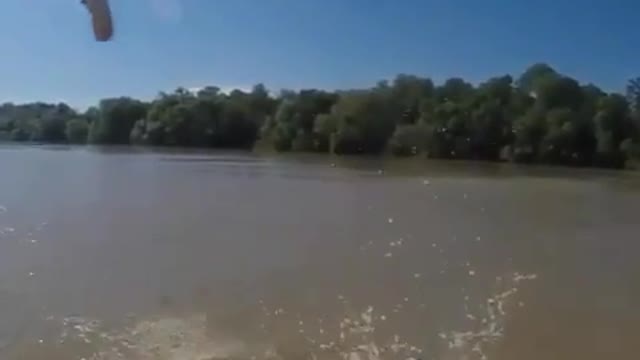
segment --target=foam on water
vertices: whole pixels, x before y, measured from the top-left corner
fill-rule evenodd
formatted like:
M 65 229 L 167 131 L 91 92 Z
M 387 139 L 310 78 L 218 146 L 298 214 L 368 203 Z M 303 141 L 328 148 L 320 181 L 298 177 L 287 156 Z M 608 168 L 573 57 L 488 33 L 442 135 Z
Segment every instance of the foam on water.
M 518 284 L 524 281 L 537 279 L 537 275 L 533 274 L 524 275 L 516 273 L 509 278 L 507 283 L 503 284 L 503 278 L 496 279 L 503 289 L 486 299 L 486 302 L 476 314 L 471 313 L 465 301 L 465 314 L 467 318 L 473 321 L 475 329 L 463 331 L 453 331 L 439 334 L 440 338 L 447 342 L 448 347 L 451 351 L 450 356 L 455 355 L 454 359 L 464 360 L 478 358 L 476 359 L 487 360 L 486 347 L 502 339 L 504 335 L 504 326 L 508 313 L 506 309 L 512 304 L 512 298 L 518 293 Z M 468 302 L 468 296 L 464 299 Z
M 213 339 L 207 335 L 205 314 L 194 314 L 186 316 L 170 316 L 138 321 L 119 329 L 110 329 L 99 320 L 80 317 L 68 317 L 60 319 L 49 318 L 58 329 L 56 336 L 46 339 L 34 339 L 17 347 L 9 354 L 15 359 L 40 359 L 39 354 L 46 354 L 51 359 L 67 359 L 69 355 L 73 359 L 96 360 L 121 360 L 125 359 L 138 360 L 206 360 L 246 355 L 248 347 L 238 340 L 226 339 Z
M 426 352 L 422 344 L 409 343 L 396 334 L 381 340 L 378 334 L 378 330 L 402 330 L 387 328 L 387 312 L 368 306 L 360 312 L 345 311 L 345 316 L 334 325 L 321 319 L 314 321 L 296 320 L 303 343 L 293 345 L 281 342 L 251 341 L 209 332 L 206 314 L 168 315 L 145 319 L 130 318 L 123 320 L 124 326 L 110 327 L 97 319 L 79 317 L 47 318 L 57 329 L 52 337 L 44 339 L 32 339 L 15 347 L 9 359 L 41 359 L 33 352 L 39 350 L 53 360 L 66 359 L 70 354 L 73 359 L 98 360 L 156 360 L 273 359 L 285 360 L 302 359 L 379 360 L 392 359 L 422 359 Z M 448 350 L 438 359 L 453 360 L 488 360 L 487 347 L 500 341 L 504 335 L 504 325 L 510 309 L 515 309 L 517 293 L 521 282 L 536 279 L 536 275 L 515 273 L 510 276 L 498 279 L 499 291 L 487 298 L 484 305 L 473 313 L 466 304 L 463 309 L 471 323 L 468 329 L 455 329 L 439 333 L 439 340 Z M 272 320 L 285 317 L 288 313 L 283 309 L 268 309 L 263 306 L 263 312 L 271 314 Z

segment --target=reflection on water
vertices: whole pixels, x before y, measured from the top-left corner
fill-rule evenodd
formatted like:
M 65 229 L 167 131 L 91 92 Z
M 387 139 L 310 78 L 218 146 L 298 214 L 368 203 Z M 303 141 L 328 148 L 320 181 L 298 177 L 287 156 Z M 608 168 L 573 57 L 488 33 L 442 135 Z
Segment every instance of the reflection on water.
M 377 360 L 382 359 L 599 359 L 606 355 L 631 358 L 640 311 L 636 306 L 640 293 L 640 267 L 635 258 L 640 200 L 635 174 L 535 168 L 517 168 L 496 164 L 385 161 L 380 159 L 293 157 L 268 157 L 242 154 L 155 152 L 147 149 L 17 148 L 0 148 L 3 175 L 0 180 L 0 359 L 16 359 L 248 359 L 252 358 Z

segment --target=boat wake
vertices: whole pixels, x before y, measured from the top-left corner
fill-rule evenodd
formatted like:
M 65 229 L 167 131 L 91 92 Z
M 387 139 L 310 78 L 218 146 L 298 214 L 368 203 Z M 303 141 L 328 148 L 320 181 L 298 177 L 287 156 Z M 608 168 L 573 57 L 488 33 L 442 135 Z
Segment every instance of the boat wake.
M 394 335 L 382 340 L 378 334 L 381 329 L 386 333 L 401 333 L 400 329 L 388 329 L 385 312 L 368 306 L 359 313 L 344 316 L 335 324 L 298 320 L 300 326 L 296 333 L 282 334 L 276 339 L 270 338 L 268 328 L 263 339 L 243 339 L 237 335 L 227 336 L 220 328 L 213 332 L 206 313 L 179 314 L 167 315 L 144 319 L 136 319 L 133 315 L 123 321 L 124 325 L 113 327 L 105 324 L 99 320 L 81 317 L 47 318 L 55 330 L 52 337 L 44 339 L 33 339 L 14 346 L 10 354 L 10 359 L 48 360 L 67 359 L 102 360 L 211 360 L 215 359 L 290 360 L 298 359 L 321 360 L 325 359 L 356 360 L 419 359 L 432 356 L 436 349 L 426 349 L 423 344 L 411 344 L 402 339 L 400 335 Z M 510 312 L 518 309 L 522 303 L 516 300 L 519 289 L 523 282 L 536 279 L 536 275 L 525 275 L 516 273 L 498 280 L 500 290 L 485 300 L 485 304 L 474 313 L 469 312 L 465 304 L 466 317 L 472 320 L 468 329 L 454 329 L 439 333 L 438 341 L 442 349 L 436 358 L 446 360 L 487 360 L 491 358 L 486 348 L 500 342 L 504 335 L 504 324 Z M 265 311 L 265 318 L 269 313 L 272 326 L 279 321 L 286 321 L 287 312 L 282 308 Z

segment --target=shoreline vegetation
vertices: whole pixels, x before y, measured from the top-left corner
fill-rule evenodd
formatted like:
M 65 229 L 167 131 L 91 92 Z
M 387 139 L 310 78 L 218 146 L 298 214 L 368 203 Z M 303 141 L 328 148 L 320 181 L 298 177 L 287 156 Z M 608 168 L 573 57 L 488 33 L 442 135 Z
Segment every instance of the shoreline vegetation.
M 105 99 L 83 112 L 76 111 L 67 104 L 28 103 L 22 104 L 5 103 L 0 106 L 0 141 L 27 142 L 58 144 L 104 144 L 274 150 L 280 152 L 309 152 L 341 155 L 386 154 L 401 157 L 417 156 L 440 159 L 458 159 L 611 168 L 633 167 L 640 158 L 640 78 L 630 80 L 625 94 L 608 93 L 592 84 L 582 84 L 541 62 L 531 66 L 517 78 L 507 75 L 494 77 L 476 86 L 460 78 L 451 78 L 438 85 L 428 78 L 401 74 L 390 82 L 382 81 L 367 89 L 330 91 L 311 89 L 297 91 L 282 90 L 275 95 L 260 83 L 248 92 L 237 90 L 225 94 L 212 85 L 192 92 L 181 87 L 170 93 L 161 93 L 150 102 L 125 97 Z

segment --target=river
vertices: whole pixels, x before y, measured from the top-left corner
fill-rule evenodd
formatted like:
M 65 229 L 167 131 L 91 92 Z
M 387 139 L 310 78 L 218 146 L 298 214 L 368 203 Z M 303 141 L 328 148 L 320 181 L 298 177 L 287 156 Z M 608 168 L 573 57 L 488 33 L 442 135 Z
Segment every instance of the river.
M 569 359 L 636 358 L 640 318 L 640 177 L 637 173 L 579 169 L 559 169 L 476 163 L 292 156 L 148 150 L 126 148 L 28 147 L 2 145 L 0 157 L 0 358 L 13 360 L 128 359 L 207 360 L 221 358 L 323 358 L 378 359 Z

